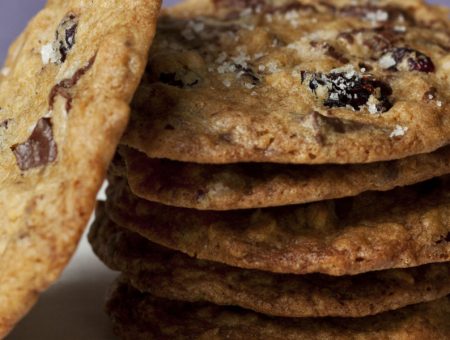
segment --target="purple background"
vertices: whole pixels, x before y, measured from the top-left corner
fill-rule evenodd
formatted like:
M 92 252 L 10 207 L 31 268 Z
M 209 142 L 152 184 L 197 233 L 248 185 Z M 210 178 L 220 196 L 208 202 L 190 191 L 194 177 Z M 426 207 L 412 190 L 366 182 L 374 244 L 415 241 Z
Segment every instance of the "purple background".
M 7 51 L 7 49 L 12 40 L 18 35 L 32 15 L 45 4 L 45 0 L 0 0 L 0 63 L 2 63 Z M 450 7 L 450 0 L 431 0 L 428 2 L 445 4 Z M 170 0 L 165 1 L 165 5 L 175 4 L 178 0 Z

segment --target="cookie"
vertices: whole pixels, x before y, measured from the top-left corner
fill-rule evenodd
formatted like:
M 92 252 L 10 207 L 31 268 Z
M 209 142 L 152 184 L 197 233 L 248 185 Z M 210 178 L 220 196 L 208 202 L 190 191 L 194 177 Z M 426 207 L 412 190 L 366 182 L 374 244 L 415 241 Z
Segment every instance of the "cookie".
M 115 225 L 105 214 L 103 205 L 99 205 L 97 212 L 97 219 L 90 230 L 89 239 L 97 256 L 112 269 L 123 272 L 134 287 L 140 290 L 162 298 L 194 302 L 206 301 L 221 305 L 234 305 L 269 315 L 289 317 L 322 317 L 326 316 L 357 317 L 371 315 L 417 303 L 434 300 L 450 294 L 450 263 L 426 265 L 418 268 L 380 271 L 355 276 L 333 277 L 322 275 L 297 275 L 275 274 L 261 271 L 240 269 L 213 262 L 193 259 L 188 256 L 154 244 L 137 235 Z
M 166 339 L 259 339 L 306 339 L 310 340 L 343 339 L 373 340 L 384 339 L 450 339 L 450 298 L 448 297 L 432 302 L 416 305 L 370 317 L 356 319 L 352 318 L 279 318 L 269 317 L 239 308 L 222 307 L 206 303 L 186 303 L 155 298 L 149 294 L 141 293 L 122 282 L 113 290 L 107 305 L 107 312 L 111 318 L 116 332 L 123 340 Z
M 107 211 L 112 220 L 118 224 L 140 234 L 156 243 L 201 259 L 225 263 L 232 266 L 283 273 L 303 274 L 316 272 L 331 275 L 345 275 L 385 269 L 412 267 L 435 262 L 444 262 L 450 260 L 450 178 L 445 176 L 409 187 L 400 188 L 386 192 L 368 192 L 355 197 L 294 206 L 219 212 L 170 207 L 140 199 L 132 194 L 124 179 L 113 179 L 108 191 Z
M 118 156 L 113 171 L 127 177 L 130 187 L 134 194 L 147 200 L 168 205 L 205 210 L 227 210 L 264 207 L 303 203 L 352 196 L 368 190 L 384 191 L 399 186 L 409 185 L 450 173 L 450 147 L 444 147 L 432 153 L 413 156 L 401 160 L 355 165 L 287 165 L 264 163 L 244 163 L 224 165 L 211 165 L 179 162 L 162 159 L 151 159 L 134 149 L 122 148 L 120 152 L 126 164 L 126 169 L 123 165 Z
M 119 1 L 50 0 L 45 7 L 29 24 L 10 49 L 0 82 L 0 207 L 1 213 L 0 221 L 0 338 L 4 338 L 13 325 L 27 312 L 42 291 L 55 281 L 71 256 L 95 205 L 96 194 L 104 178 L 106 170 L 129 118 L 129 104 L 145 68 L 149 46 L 154 33 L 160 3 L 155 0 Z
M 450 26 L 446 10 L 426 4 L 421 0 L 368 2 L 356 4 L 352 1 L 280 1 L 191 0 L 165 12 L 159 22 L 157 37 L 153 46 L 146 74 L 134 100 L 131 121 L 122 142 L 152 157 L 199 163 L 269 162 L 313 164 L 332 163 L 363 163 L 390 160 L 433 151 L 450 142 L 449 87 L 450 61 Z

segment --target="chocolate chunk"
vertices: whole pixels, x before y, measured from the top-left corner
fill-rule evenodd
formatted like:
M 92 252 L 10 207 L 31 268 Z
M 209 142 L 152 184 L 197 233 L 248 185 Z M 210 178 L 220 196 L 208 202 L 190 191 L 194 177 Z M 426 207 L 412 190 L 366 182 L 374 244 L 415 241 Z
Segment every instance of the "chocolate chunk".
M 75 14 L 69 13 L 62 20 L 58 26 L 55 35 L 55 40 L 51 44 L 51 48 L 52 56 L 48 59 L 52 62 L 56 64 L 60 64 L 64 63 L 66 59 L 68 54 L 75 44 L 76 40 L 75 38 L 78 25 L 78 19 Z
M 428 73 L 436 71 L 434 64 L 430 58 L 421 52 L 410 48 L 394 48 L 387 51 L 383 54 L 379 60 L 380 66 L 385 69 L 393 71 L 416 71 Z
M 323 104 L 328 107 L 344 107 L 351 106 L 354 110 L 359 111 L 363 105 L 370 105 L 369 110 L 372 113 L 380 113 L 388 111 L 392 106 L 388 98 L 392 93 L 391 87 L 386 83 L 367 76 L 361 76 L 354 71 L 348 72 L 332 72 L 328 74 L 304 72 L 301 73 L 302 77 L 301 82 L 307 84 L 310 90 L 323 100 Z
M 59 57 L 60 63 L 64 63 L 67 57 L 68 52 L 71 50 L 75 43 L 75 38 L 78 22 L 76 15 L 69 13 L 71 14 L 66 15 L 60 23 L 56 32 L 56 48 L 59 53 Z
M 92 66 L 95 61 L 96 55 L 95 55 L 88 61 L 87 65 L 77 70 L 71 78 L 65 79 L 60 82 L 54 86 L 50 92 L 49 99 L 49 106 L 52 111 L 54 104 L 57 95 L 60 95 L 66 99 L 66 111 L 70 112 L 72 105 L 72 95 L 70 89 L 76 85 L 80 79 Z
M 52 123 L 50 118 L 41 118 L 37 123 L 31 135 L 26 142 L 12 146 L 11 149 L 15 155 L 18 167 L 23 171 L 39 167 L 44 166 L 55 161 L 57 157 L 57 145 L 53 138 Z

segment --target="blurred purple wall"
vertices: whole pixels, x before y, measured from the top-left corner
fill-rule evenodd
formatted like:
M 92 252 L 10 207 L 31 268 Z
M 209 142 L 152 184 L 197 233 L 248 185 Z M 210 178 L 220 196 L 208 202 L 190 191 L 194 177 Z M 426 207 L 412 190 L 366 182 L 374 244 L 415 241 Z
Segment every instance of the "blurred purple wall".
M 0 0 L 0 64 L 2 63 L 7 51 L 7 49 L 12 40 L 19 34 L 29 19 L 38 9 L 42 7 L 46 0 Z M 444 4 L 450 7 L 450 0 L 430 0 L 428 2 Z M 170 5 L 179 1 L 175 0 L 167 0 L 163 3 L 166 5 Z

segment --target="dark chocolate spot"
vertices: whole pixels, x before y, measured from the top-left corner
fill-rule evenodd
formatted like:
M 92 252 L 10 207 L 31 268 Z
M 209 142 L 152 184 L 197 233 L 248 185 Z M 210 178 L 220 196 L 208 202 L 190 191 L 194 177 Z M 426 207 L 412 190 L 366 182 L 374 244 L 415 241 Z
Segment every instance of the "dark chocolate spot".
M 361 107 L 367 104 L 371 96 L 375 97 L 377 113 L 387 112 L 392 106 L 388 98 L 392 93 L 391 87 L 386 83 L 367 76 L 361 76 L 354 72 L 345 73 L 343 72 L 332 72 L 328 74 L 304 72 L 302 72 L 301 77 L 302 83 L 306 83 L 310 90 L 317 95 L 319 87 L 323 90 L 321 93 L 326 93 L 323 104 L 328 107 L 344 107 L 351 106 L 354 110 L 359 111 Z
M 75 40 L 76 32 L 78 25 L 78 21 L 76 15 L 69 13 L 71 14 L 66 15 L 61 22 L 58 27 L 56 33 L 56 47 L 59 53 L 59 63 L 64 63 L 70 50 L 72 49 L 75 44 Z
M 50 118 L 41 118 L 37 123 L 30 137 L 23 143 L 12 146 L 11 149 L 15 155 L 18 167 L 23 171 L 39 167 L 44 166 L 55 161 L 57 157 L 57 145 L 53 138 L 52 123 Z
M 53 87 L 50 92 L 49 99 L 49 107 L 52 111 L 54 104 L 57 95 L 59 95 L 66 99 L 66 111 L 70 112 L 72 105 L 72 95 L 70 90 L 77 84 L 80 79 L 92 66 L 95 61 L 96 55 L 95 55 L 88 61 L 87 65 L 77 70 L 71 78 L 65 79 L 60 82 Z
M 394 48 L 385 52 L 380 59 L 380 60 L 388 58 L 392 59 L 396 63 L 388 68 L 389 70 L 394 71 L 416 71 L 428 73 L 436 71 L 434 64 L 430 58 L 421 52 L 410 48 Z

